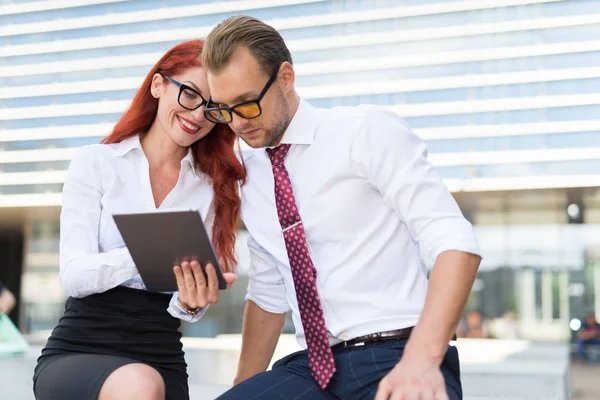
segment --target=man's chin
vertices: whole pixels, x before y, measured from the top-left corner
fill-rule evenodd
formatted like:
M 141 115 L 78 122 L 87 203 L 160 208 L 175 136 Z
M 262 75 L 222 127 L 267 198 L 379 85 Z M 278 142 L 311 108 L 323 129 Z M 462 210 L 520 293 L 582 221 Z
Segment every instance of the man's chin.
M 248 139 L 242 137 L 243 142 L 248 146 L 254 149 L 267 147 L 267 146 L 262 138 L 258 138 Z

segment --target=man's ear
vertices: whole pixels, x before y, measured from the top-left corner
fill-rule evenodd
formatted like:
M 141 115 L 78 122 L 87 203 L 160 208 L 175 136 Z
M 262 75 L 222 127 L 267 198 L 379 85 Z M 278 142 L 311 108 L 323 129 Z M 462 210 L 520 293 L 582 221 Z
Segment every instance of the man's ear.
M 292 64 L 286 61 L 282 63 L 282 64 L 278 73 L 280 77 L 281 81 L 281 86 L 284 94 L 290 93 L 289 92 L 294 89 L 295 79 L 295 72 Z
M 153 97 L 158 99 L 162 95 L 163 85 L 164 79 L 161 74 L 157 73 L 155 73 L 152 79 L 151 88 L 151 94 Z

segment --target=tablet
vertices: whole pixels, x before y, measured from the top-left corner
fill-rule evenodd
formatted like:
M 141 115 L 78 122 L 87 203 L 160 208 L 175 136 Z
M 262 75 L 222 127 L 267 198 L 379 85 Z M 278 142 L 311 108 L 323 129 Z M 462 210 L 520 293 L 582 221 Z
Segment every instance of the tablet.
M 147 289 L 153 292 L 173 292 L 178 290 L 173 267 L 184 261 L 198 260 L 203 269 L 209 263 L 214 265 L 218 279 L 220 291 L 226 289 L 226 283 L 210 240 L 199 212 L 194 210 L 179 211 L 167 210 L 154 212 L 127 214 L 114 214 L 113 218 L 140 274 Z

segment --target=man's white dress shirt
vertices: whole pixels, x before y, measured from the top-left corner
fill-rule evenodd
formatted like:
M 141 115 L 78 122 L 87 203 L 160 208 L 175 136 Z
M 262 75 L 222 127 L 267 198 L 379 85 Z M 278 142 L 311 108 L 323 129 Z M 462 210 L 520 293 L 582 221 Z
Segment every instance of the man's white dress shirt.
M 136 135 L 119 143 L 106 145 L 96 144 L 82 147 L 76 151 L 70 164 L 63 188 L 60 224 L 60 277 L 63 288 L 69 296 L 78 297 L 104 292 L 117 286 L 125 286 L 145 291 L 144 284 L 113 220 L 112 214 L 148 212 L 157 210 L 154 200 L 149 175 L 149 164 L 141 146 L 139 136 Z M 212 183 L 208 177 L 195 168 L 192 154 L 190 149 L 182 160 L 178 181 L 158 209 L 196 209 L 201 213 L 210 235 L 212 224 L 211 208 L 213 197 Z M 168 310 L 172 316 L 193 323 L 202 317 L 207 308 L 194 316 L 182 311 L 177 302 L 177 293 L 173 293 Z
M 399 116 L 378 106 L 340 107 L 329 109 L 316 109 L 301 99 L 300 105 L 281 141 L 292 145 L 285 161 L 296 201 L 306 234 L 311 258 L 317 271 L 317 285 L 332 344 L 367 334 L 415 326 L 423 308 L 428 285 L 426 264 L 422 256 L 432 261 L 442 252 L 452 250 L 480 254 L 471 224 L 463 216 L 457 204 L 428 160 L 425 144 Z M 250 235 L 248 242 L 251 258 L 247 298 L 268 312 L 283 313 L 291 310 L 298 343 L 306 347 L 292 276 L 275 204 L 273 175 L 270 161 L 264 149 L 251 149 L 244 156 L 248 175 L 247 182 L 242 188 L 242 217 Z

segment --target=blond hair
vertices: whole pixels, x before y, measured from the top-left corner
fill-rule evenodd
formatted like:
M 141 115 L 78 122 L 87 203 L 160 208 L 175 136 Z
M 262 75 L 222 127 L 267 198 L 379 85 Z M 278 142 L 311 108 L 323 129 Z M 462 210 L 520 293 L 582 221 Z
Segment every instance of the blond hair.
M 277 30 L 261 21 L 249 16 L 234 16 L 225 20 L 216 26 L 206 38 L 202 54 L 202 63 L 205 69 L 213 73 L 218 73 L 224 69 L 230 61 L 234 53 L 240 48 L 247 48 L 266 74 L 270 74 L 285 61 L 292 63 L 292 57 L 282 37 Z

